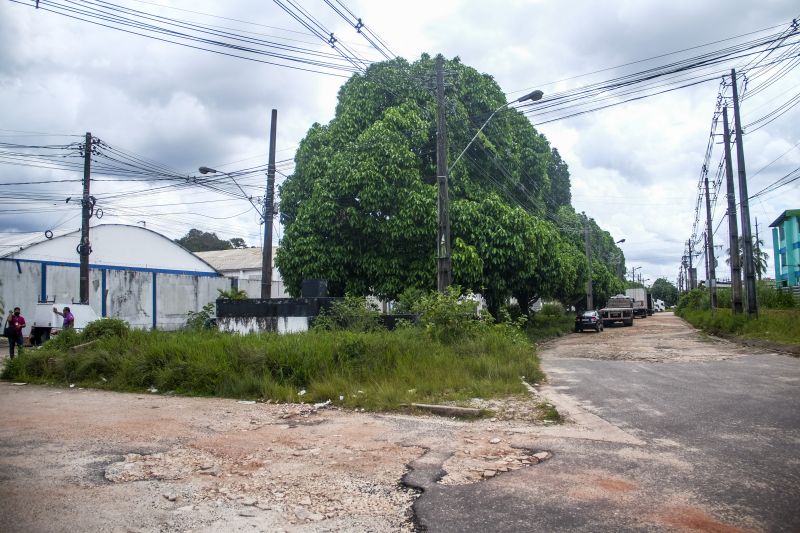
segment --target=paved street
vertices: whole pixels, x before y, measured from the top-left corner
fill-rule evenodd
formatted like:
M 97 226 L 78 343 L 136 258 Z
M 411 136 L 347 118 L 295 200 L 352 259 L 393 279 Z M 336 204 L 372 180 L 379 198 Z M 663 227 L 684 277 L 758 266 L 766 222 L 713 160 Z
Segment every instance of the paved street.
M 551 344 L 542 355 L 551 384 L 542 391 L 575 413 L 583 425 L 584 435 L 536 439 L 526 444 L 551 451 L 555 457 L 535 469 L 519 470 L 479 484 L 455 487 L 433 486 L 415 504 L 419 520 L 433 531 L 615 531 L 626 530 L 749 531 L 800 531 L 800 359 L 768 353 L 746 355 L 748 350 L 724 341 L 712 341 L 698 334 L 669 313 L 637 321 L 633 328 L 610 328 L 600 334 L 575 334 Z M 664 336 L 681 339 L 682 351 L 665 342 Z M 619 346 L 638 346 L 638 350 L 621 350 Z

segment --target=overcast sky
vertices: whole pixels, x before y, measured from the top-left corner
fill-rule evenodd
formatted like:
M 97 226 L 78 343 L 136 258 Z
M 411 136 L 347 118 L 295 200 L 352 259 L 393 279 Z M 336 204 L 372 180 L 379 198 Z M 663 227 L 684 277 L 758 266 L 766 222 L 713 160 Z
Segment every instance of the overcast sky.
M 313 122 L 326 123 L 333 118 L 337 91 L 344 78 L 238 59 L 153 40 L 34 9 L 32 0 L 20 3 L 0 2 L 0 142 L 36 145 L 79 142 L 81 138 L 39 135 L 83 135 L 87 130 L 107 143 L 192 176 L 202 164 L 227 172 L 266 164 L 270 109 L 278 108 L 278 169 L 288 175 L 296 146 Z M 349 0 L 344 3 L 398 55 L 413 61 L 422 53 L 443 53 L 492 76 L 511 99 L 532 88 L 541 88 L 545 95 L 612 78 L 724 46 L 719 44 L 684 54 L 619 68 L 611 67 L 791 22 L 800 10 L 792 0 L 581 1 L 441 1 L 372 2 Z M 685 241 L 691 233 L 700 174 L 719 87 L 715 81 L 537 127 L 570 165 L 574 207 L 592 217 L 622 243 L 629 266 L 642 266 L 643 278 L 666 277 L 675 282 Z M 260 244 L 259 219 L 246 200 L 229 198 L 213 203 L 195 203 L 220 198 L 200 189 L 173 190 L 102 202 L 105 223 L 138 223 L 175 238 L 193 227 L 214 231 L 224 238 L 243 236 L 250 245 Z M 119 4 L 189 22 L 209 24 L 326 52 L 332 51 L 274 3 L 263 1 L 157 0 L 145 1 L 116 0 Z M 3 202 L 0 213 L 0 236 L 38 240 L 48 228 L 57 234 L 80 228 L 79 207 L 54 197 L 80 196 L 80 183 L 71 181 L 40 186 L 8 185 L 28 181 L 80 178 L 78 174 L 0 162 L 0 182 L 5 198 L 32 191 L 55 195 L 29 204 Z M 800 105 L 744 138 L 751 195 L 800 166 Z M 772 264 L 772 240 L 768 225 L 785 209 L 800 208 L 800 180 L 755 200 L 751 206 Z M 742 104 L 745 125 L 791 99 L 798 92 L 800 70 L 796 69 Z M 298 3 L 353 50 L 371 59 L 380 56 L 322 0 L 302 0 Z M 722 223 L 724 193 L 714 217 L 721 278 L 726 278 L 727 221 Z M 99 181 L 91 186 L 98 195 L 151 188 L 140 183 Z M 241 184 L 255 197 L 263 193 L 263 174 L 244 178 Z M 715 145 L 711 165 L 716 168 L 721 148 Z

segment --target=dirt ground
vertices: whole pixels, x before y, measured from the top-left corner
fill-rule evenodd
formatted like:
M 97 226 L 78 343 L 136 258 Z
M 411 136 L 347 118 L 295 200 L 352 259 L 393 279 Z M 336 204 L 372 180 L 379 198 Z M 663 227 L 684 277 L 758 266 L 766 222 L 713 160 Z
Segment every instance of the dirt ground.
M 117 393 L 73 388 L 0 383 L 0 531 L 409 531 L 415 528 L 410 507 L 420 492 L 400 483 L 414 461 L 424 461 L 432 449 L 445 472 L 439 482 L 447 485 L 474 483 L 510 470 L 533 467 L 550 456 L 537 449 L 514 448 L 511 435 L 525 434 L 546 424 L 533 421 L 538 402 L 533 395 L 500 402 L 476 402 L 482 406 L 498 408 L 498 418 L 471 422 L 431 416 L 387 415 L 345 411 L 325 406 L 239 402 L 234 400 Z
M 636 446 L 644 444 L 635 437 L 580 408 L 551 387 L 531 388 L 530 395 L 499 401 L 474 401 L 475 406 L 495 410 L 496 418 L 466 421 L 439 417 L 365 413 L 305 404 L 269 404 L 220 399 L 120 393 L 4 382 L 0 386 L 0 531 L 210 532 L 215 531 L 409 531 L 418 528 L 411 510 L 426 482 L 403 484 L 415 472 L 431 471 L 428 481 L 444 488 L 499 481 L 504 472 L 542 469 L 552 459 L 546 444 L 574 438 Z M 712 341 L 688 328 L 681 320 L 651 317 L 630 328 L 608 328 L 602 333 L 573 334 L 546 345 L 548 357 L 590 357 L 602 359 L 685 360 L 734 357 L 746 351 L 733 344 L 722 350 L 708 349 Z M 543 393 L 567 418 L 566 424 L 552 425 L 537 419 Z
M 541 346 L 549 357 L 579 357 L 608 360 L 637 360 L 653 362 L 680 362 L 710 360 L 724 360 L 753 353 L 753 348 L 715 337 L 710 337 L 699 331 L 693 329 L 684 321 L 667 312 L 644 318 L 635 318 L 635 325 L 631 327 L 616 325 L 607 327 L 599 334 L 593 331 L 588 331 L 552 341 Z M 597 343 L 588 337 L 599 335 Z

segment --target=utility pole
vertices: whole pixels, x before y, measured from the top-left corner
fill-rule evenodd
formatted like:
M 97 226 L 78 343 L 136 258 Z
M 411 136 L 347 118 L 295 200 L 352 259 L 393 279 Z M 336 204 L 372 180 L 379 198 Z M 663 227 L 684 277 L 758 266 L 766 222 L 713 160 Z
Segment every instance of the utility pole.
M 448 175 L 447 154 L 447 134 L 445 113 L 443 57 L 440 53 L 436 58 L 436 80 L 437 90 L 436 94 L 437 108 L 437 133 L 436 144 L 437 148 L 438 220 L 437 247 L 437 288 L 439 292 L 444 292 L 450 285 L 452 281 L 451 260 L 450 222 L 449 215 Z
M 271 299 L 272 273 L 272 241 L 274 201 L 275 163 L 276 144 L 277 110 L 272 108 L 271 118 L 268 165 L 267 174 L 267 183 L 265 196 L 264 215 L 264 233 L 262 253 L 261 299 Z
M 729 242 L 731 273 L 732 299 L 732 313 L 741 314 L 743 310 L 742 299 L 742 292 L 741 269 L 738 250 L 738 227 L 735 203 L 735 190 L 732 165 L 730 132 L 727 111 L 727 107 L 723 107 L 723 134 L 727 189 L 727 214 L 729 225 Z
M 586 298 L 587 310 L 594 310 L 593 301 L 592 270 L 591 250 L 589 236 L 588 219 L 584 211 L 583 216 L 584 230 L 585 250 L 588 268 L 588 278 L 586 284 Z
M 689 286 L 689 290 L 692 290 L 696 288 L 696 276 L 693 272 L 693 243 L 691 238 L 687 241 L 689 253 L 688 260 L 688 272 Z
M 740 115 L 737 84 L 735 69 L 731 69 L 731 73 L 735 126 L 735 137 L 737 148 L 737 162 L 740 199 L 740 214 L 742 229 L 745 282 L 745 286 L 747 297 L 747 312 L 750 317 L 757 317 L 758 311 L 752 249 L 753 245 L 750 222 L 749 203 L 746 178 L 745 163 L 742 138 L 742 124 Z
M 89 257 L 91 250 L 89 232 L 92 207 L 90 192 L 92 142 L 92 134 L 88 131 L 85 135 L 84 157 L 83 193 L 81 202 L 82 212 L 81 239 L 78 249 L 80 260 L 79 277 L 80 275 L 79 294 L 80 304 L 89 304 Z
M 717 308 L 716 274 L 715 269 L 715 261 L 716 263 L 714 248 L 712 222 L 712 217 L 710 203 L 709 186 L 707 168 L 704 175 L 705 201 L 707 221 L 706 228 L 706 251 L 708 287 L 710 292 L 710 303 L 712 311 Z

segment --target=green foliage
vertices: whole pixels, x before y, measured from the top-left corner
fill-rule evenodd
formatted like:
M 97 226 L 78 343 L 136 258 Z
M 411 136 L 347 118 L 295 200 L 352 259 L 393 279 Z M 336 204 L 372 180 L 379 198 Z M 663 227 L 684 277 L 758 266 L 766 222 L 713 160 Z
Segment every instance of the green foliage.
M 203 329 L 207 321 L 211 318 L 215 316 L 215 302 L 210 302 L 203 306 L 201 310 L 197 312 L 191 311 L 187 312 L 187 318 L 185 326 L 185 329 L 197 331 Z
M 413 77 L 431 77 L 434 59 L 425 55 L 412 65 L 401 59 L 371 65 L 365 74 L 356 74 L 341 88 L 335 118 L 326 125 L 314 124 L 303 139 L 295 157 L 295 173 L 281 185 L 281 217 L 286 232 L 276 259 L 289 292 L 298 295 L 302 279 L 327 278 L 330 295 L 358 294 L 397 299 L 409 287 L 425 291 L 434 289 L 436 280 L 436 254 L 435 103 L 432 95 L 413 81 Z M 492 314 L 512 295 L 525 307 L 539 297 L 572 297 L 582 283 L 582 243 L 571 247 L 546 216 L 569 204 L 569 171 L 560 156 L 520 113 L 508 109 L 496 115 L 450 175 L 453 282 L 484 296 Z M 474 116 L 487 116 L 506 100 L 504 94 L 491 78 L 463 65 L 456 59 L 446 63 L 454 81 L 448 89 L 448 137 L 452 160 L 475 134 Z M 604 248 L 610 236 L 596 228 L 602 263 L 610 261 Z M 624 262 L 620 253 L 614 260 Z
M 542 308 L 536 316 L 559 317 L 563 317 L 565 313 L 565 310 L 562 304 L 556 303 L 546 303 L 542 305 Z
M 678 290 L 676 286 L 664 278 L 658 278 L 652 285 L 651 290 L 652 298 L 664 301 L 666 306 L 672 306 L 676 304 L 678 300 Z
M 46 343 L 40 350 L 29 350 L 6 365 L 3 378 L 29 382 L 48 382 L 126 391 L 142 391 L 154 386 L 158 391 L 192 395 L 212 395 L 225 397 L 320 402 L 331 399 L 336 405 L 374 409 L 398 409 L 411 402 L 432 403 L 525 393 L 520 376 L 534 382 L 542 378 L 538 360 L 531 346 L 492 327 L 488 327 L 478 336 L 467 336 L 445 344 L 420 333 L 418 328 L 406 328 L 391 332 L 383 330 L 364 332 L 316 330 L 300 334 L 228 335 L 214 330 L 169 332 L 133 330 L 124 336 L 100 337 L 97 342 L 78 352 L 72 352 L 53 342 Z
M 219 298 L 224 299 L 236 300 L 240 300 L 247 299 L 248 296 L 246 291 L 241 289 L 236 289 L 232 288 L 228 290 L 217 289 L 219 294 Z
M 330 309 L 322 311 L 316 318 L 313 326 L 315 330 L 330 331 L 347 331 L 362 332 L 375 331 L 384 328 L 379 320 L 380 312 L 376 304 L 364 297 L 349 295 L 342 300 L 333 302 Z
M 413 308 L 414 312 L 420 315 L 419 324 L 434 338 L 443 343 L 451 343 L 462 338 L 473 337 L 479 332 L 487 331 L 487 325 L 478 315 L 478 301 L 471 292 L 462 296 L 460 287 L 453 285 L 445 293 L 431 292 L 417 300 Z
M 214 232 L 205 232 L 194 228 L 189 230 L 185 236 L 175 240 L 175 242 L 192 252 L 196 252 L 220 250 L 226 250 L 234 248 L 245 248 L 247 243 L 241 238 L 234 238 L 230 240 L 226 240 L 220 239 Z
M 691 311 L 706 310 L 710 309 L 710 300 L 708 292 L 705 288 L 698 288 L 687 292 L 681 295 L 677 303 L 676 312 L 681 317 L 685 311 Z
M 88 323 L 81 333 L 80 338 L 83 343 L 102 338 L 111 337 L 126 337 L 131 331 L 128 323 L 122 319 L 116 318 L 103 318 L 98 320 Z
M 735 335 L 745 337 L 761 339 L 784 344 L 795 344 L 800 345 L 800 330 L 797 326 L 800 321 L 800 309 L 760 309 L 758 318 L 750 319 L 745 313 L 736 315 L 732 314 L 731 309 L 718 309 L 713 312 L 706 309 L 691 309 L 687 308 L 681 311 L 680 316 L 695 326 L 709 333 L 719 335 Z
M 787 290 L 779 290 L 774 287 L 774 282 L 769 281 L 757 282 L 757 297 L 760 307 L 776 309 L 788 309 L 798 307 L 798 302 L 793 298 L 792 293 Z

